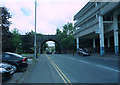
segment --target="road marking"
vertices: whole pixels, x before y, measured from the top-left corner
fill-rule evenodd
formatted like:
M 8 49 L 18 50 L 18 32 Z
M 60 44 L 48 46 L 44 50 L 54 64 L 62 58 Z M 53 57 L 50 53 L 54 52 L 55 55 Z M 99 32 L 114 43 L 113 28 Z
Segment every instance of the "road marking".
M 47 56 L 53 66 L 54 66 L 55 69 L 55 68 L 59 75 L 60 75 L 60 77 L 62 78 L 66 85 L 68 85 L 66 80 L 68 80 L 69 84 L 70 83 L 66 76 L 62 72 L 53 61 Z M 64 78 L 66 78 L 64 79 Z M 65 79 L 66 79 L 66 80 Z M 71 85 L 72 85 L 72 84 Z
M 67 77 L 65 75 L 58 67 L 54 62 L 53 62 L 56 66 L 58 70 L 59 70 L 69 83 L 71 83 Z
M 99 67 L 100 67 L 111 70 L 111 71 L 120 72 L 119 70 L 116 70 L 105 66 L 99 65 L 95 65 Z M 78 61 L 89 64 L 94 64 L 92 63 L 81 60 L 78 60 L 74 58 L 72 58 L 66 57 L 66 58 Z M 61 54 L 60 56 L 62 56 Z
M 82 60 L 78 60 L 78 61 L 89 64 L 90 63 Z
M 85 63 L 89 64 L 91 62 L 87 62 L 82 60 L 78 60 L 74 58 L 65 57 L 73 60 L 75 60 Z
M 58 70 L 49 57 L 47 55 L 47 57 L 50 61 L 53 66 L 58 73 L 59 75 L 66 84 L 67 82 L 66 81 Z
M 53 66 L 59 75 L 66 84 L 67 84 L 67 82 L 63 77 L 56 67 L 53 63 L 53 62 L 50 61 Z
M 51 60 L 50 56 L 49 58 L 48 55 L 45 56 L 50 60 L 50 61 L 53 66 L 58 73 L 59 75 L 65 83 L 66 85 L 70 85 L 68 84 L 72 85 L 72 83 L 70 81 L 60 69 L 54 62 L 55 61 Z
M 116 72 L 120 72 L 120 71 L 107 67 L 99 65 L 95 65 L 97 66 L 108 69 Z

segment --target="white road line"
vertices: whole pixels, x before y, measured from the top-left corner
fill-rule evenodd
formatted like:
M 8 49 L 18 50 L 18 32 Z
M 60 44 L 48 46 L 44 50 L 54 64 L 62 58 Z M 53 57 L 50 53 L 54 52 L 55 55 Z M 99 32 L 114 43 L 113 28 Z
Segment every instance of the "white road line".
M 78 61 L 89 64 L 90 63 L 82 60 L 78 60 Z
M 69 59 L 76 60 L 78 59 L 73 58 L 69 58 Z M 67 56 L 67 58 L 68 58 L 68 57 Z
M 120 71 L 107 67 L 99 65 L 95 65 L 97 66 L 108 69 L 116 72 L 120 72 Z
M 62 78 L 66 85 L 72 85 L 72 83 L 70 81 L 60 69 L 49 56 L 46 55 L 46 56 L 49 60 L 58 73 L 61 78 Z
M 120 72 L 119 70 L 116 70 L 105 66 L 97 65 L 96 66 L 100 67 L 111 70 L 111 71 Z M 74 58 L 65 57 L 73 60 L 76 60 L 84 63 L 91 64 L 92 64 L 92 63 L 81 60 L 78 60 Z M 62 56 L 61 54 L 60 56 Z M 94 65 L 95 65 L 95 64 L 94 63 Z
M 82 60 L 78 60 L 74 58 L 65 57 L 67 58 L 78 61 L 89 64 L 90 63 Z

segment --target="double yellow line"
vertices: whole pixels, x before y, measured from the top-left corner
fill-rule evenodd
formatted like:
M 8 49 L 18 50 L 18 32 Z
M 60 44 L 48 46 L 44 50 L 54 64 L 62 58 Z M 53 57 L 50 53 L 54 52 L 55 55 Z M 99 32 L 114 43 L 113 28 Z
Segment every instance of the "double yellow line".
M 51 59 L 47 54 L 46 56 L 49 60 L 50 62 L 53 66 L 59 75 L 62 79 L 66 85 L 72 85 L 72 83 L 70 81 L 65 75 L 54 62 L 55 61 L 51 60 Z

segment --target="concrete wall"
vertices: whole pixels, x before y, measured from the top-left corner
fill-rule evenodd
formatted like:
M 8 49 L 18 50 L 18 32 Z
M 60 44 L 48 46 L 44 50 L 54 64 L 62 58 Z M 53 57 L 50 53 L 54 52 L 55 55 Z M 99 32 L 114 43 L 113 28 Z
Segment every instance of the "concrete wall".
M 94 2 L 89 2 L 74 16 L 74 20 L 76 21 L 74 25 L 77 29 L 74 35 L 75 38 L 79 38 L 81 39 L 80 42 L 80 47 L 84 47 L 89 49 L 94 50 L 93 45 L 93 39 L 95 39 L 95 45 L 94 45 L 96 49 L 96 52 L 101 52 L 103 49 L 103 54 L 105 48 L 105 52 L 115 52 L 118 48 L 116 50 L 116 45 L 120 48 L 120 37 L 116 38 L 116 36 L 120 36 L 120 6 L 120 2 L 96 2 L 98 3 Z M 108 38 L 110 38 L 110 49 L 108 46 Z M 115 34 L 116 28 L 119 35 Z M 118 17 L 116 18 L 118 22 L 116 22 L 115 17 L 116 16 Z M 118 45 L 115 43 L 119 42 L 119 45 Z M 102 44 L 99 43 L 102 42 Z M 101 45 L 102 47 L 102 48 L 100 47 Z M 115 24 L 117 23 L 118 25 Z M 102 29 L 104 30 L 101 30 Z

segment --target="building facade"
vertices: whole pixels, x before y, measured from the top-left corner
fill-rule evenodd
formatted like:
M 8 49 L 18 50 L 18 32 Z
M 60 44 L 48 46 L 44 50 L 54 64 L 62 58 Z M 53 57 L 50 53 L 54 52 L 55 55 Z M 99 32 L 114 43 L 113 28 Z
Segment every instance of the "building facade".
M 120 37 L 120 1 L 118 2 L 88 2 L 74 17 L 74 22 L 75 20 L 74 26 L 76 29 L 75 33 L 74 34 L 75 39 L 76 37 L 77 46 L 77 50 L 80 47 L 84 47 L 93 50 L 93 52 L 100 52 L 100 55 L 103 55 L 108 52 L 112 52 L 116 54 L 118 54 L 120 50 L 120 41 L 119 43 Z

